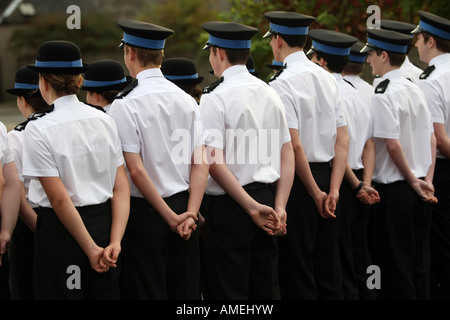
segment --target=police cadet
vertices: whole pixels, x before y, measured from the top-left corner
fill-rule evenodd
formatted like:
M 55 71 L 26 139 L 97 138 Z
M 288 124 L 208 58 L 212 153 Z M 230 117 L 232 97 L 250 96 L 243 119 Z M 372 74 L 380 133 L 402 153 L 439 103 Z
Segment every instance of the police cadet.
M 42 97 L 49 105 L 53 106 L 53 111 L 35 120 L 27 122 L 23 139 L 23 176 L 39 180 L 45 192 L 46 198 L 29 190 L 29 200 L 39 205 L 35 233 L 34 288 L 36 299 L 119 299 L 118 266 L 118 259 L 121 249 L 121 242 L 129 212 L 129 189 L 117 129 L 113 120 L 105 114 L 79 101 L 76 95 L 82 82 L 81 74 L 87 67 L 82 61 L 79 47 L 70 41 L 46 41 L 39 48 L 35 64 L 27 66 L 40 74 L 39 86 Z M 67 278 L 72 274 L 74 278 L 72 282 Z
M 207 151 L 210 162 L 210 176 L 206 191 L 206 259 L 209 299 L 280 299 L 278 282 L 277 265 L 278 261 L 277 236 L 285 234 L 286 229 L 286 213 L 285 208 L 294 173 L 294 162 L 291 143 L 282 102 L 276 92 L 264 82 L 251 74 L 246 66 L 251 46 L 251 38 L 259 31 L 255 28 L 231 22 L 206 22 L 201 27 L 209 33 L 209 38 L 205 49 L 209 49 L 209 60 L 218 80 L 205 88 L 200 103 L 200 108 L 205 126 L 210 133 Z
M 269 37 L 275 61 L 282 61 L 284 65 L 271 80 L 270 84 L 279 94 L 285 107 L 287 120 L 290 130 L 296 161 L 296 175 L 287 208 L 289 219 L 289 232 L 279 241 L 280 253 L 280 282 L 283 299 L 337 299 L 342 298 L 340 286 L 340 268 L 339 264 L 337 206 L 340 186 L 346 169 L 348 148 L 348 136 L 345 116 L 343 112 L 337 84 L 333 76 L 322 68 L 309 60 L 302 49 L 307 39 L 309 26 L 315 18 L 293 12 L 277 12 L 265 12 L 264 17 L 270 21 L 270 28 L 264 37 Z
M 87 91 L 86 102 L 91 105 L 101 107 L 107 114 L 111 105 L 118 93 L 128 85 L 132 81 L 131 77 L 125 75 L 122 65 L 117 61 L 110 59 L 104 59 L 91 62 L 89 69 L 85 72 L 83 84 L 81 90 Z
M 432 298 L 439 299 L 450 299 L 450 249 L 448 245 L 450 240 L 450 225 L 449 221 L 450 207 L 450 122 L 449 118 L 450 112 L 450 94 L 448 89 L 450 82 L 450 21 L 428 12 L 419 11 L 420 21 L 418 27 L 412 32 L 417 34 L 416 46 L 422 61 L 429 64 L 420 78 L 418 84 L 424 93 L 429 108 L 431 112 L 437 144 L 436 164 L 433 184 L 435 188 L 435 194 L 439 201 L 437 204 L 433 205 L 431 237 L 431 262 Z
M 11 299 L 11 293 L 9 281 L 9 274 L 10 266 L 8 253 L 12 237 L 18 216 L 20 201 L 20 181 L 17 172 L 13 155 L 9 149 L 7 139 L 7 127 L 0 121 L 0 162 L 1 166 L 0 179 L 0 299 L 5 300 Z
M 429 235 L 431 212 L 430 204 L 437 201 L 432 183 L 434 169 L 435 141 L 431 123 L 431 117 L 423 94 L 415 84 L 406 78 L 400 69 L 412 38 L 407 35 L 388 30 L 375 29 L 367 31 L 367 45 L 361 50 L 369 53 L 367 61 L 371 65 L 373 74 L 377 74 L 381 77 L 373 98 L 373 116 L 374 138 L 376 145 L 376 162 L 373 178 L 374 184 L 380 195 L 380 202 L 373 206 L 372 219 L 373 261 L 381 270 L 381 289 L 377 291 L 379 299 L 429 299 Z
M 131 205 L 130 218 L 124 238 L 124 271 L 126 286 L 125 298 L 134 299 L 199 299 L 199 255 L 198 232 L 195 232 L 197 216 L 205 189 L 208 172 L 208 164 L 203 159 L 203 148 L 202 123 L 196 100 L 163 76 L 161 69 L 166 38 L 173 34 L 172 30 L 146 22 L 124 20 L 117 23 L 124 32 L 121 46 L 124 53 L 124 61 L 131 76 L 136 79 L 130 88 L 125 88 L 111 106 L 110 114 L 116 121 L 119 131 L 131 186 Z
M 311 48 L 307 55 L 311 57 L 311 61 L 315 62 L 333 75 L 338 83 L 339 91 L 346 118 L 350 142 L 348 156 L 348 165 L 340 191 L 339 204 L 340 208 L 339 225 L 339 245 L 342 270 L 342 287 L 344 299 L 356 300 L 360 298 L 359 291 L 359 286 L 366 286 L 366 269 L 370 262 L 362 260 L 363 264 L 357 267 L 355 259 L 360 256 L 365 257 L 368 252 L 366 227 L 357 224 L 358 217 L 363 216 L 368 221 L 370 211 L 368 205 L 379 201 L 378 193 L 371 187 L 372 175 L 375 163 L 375 147 L 372 137 L 371 115 L 370 106 L 364 102 L 360 94 L 352 84 L 345 80 L 341 74 L 348 61 L 352 46 L 358 41 L 355 37 L 335 31 L 323 29 L 316 29 L 309 32 L 309 36 L 313 39 Z
M 44 114 L 50 110 L 49 106 L 41 96 L 39 88 L 39 74 L 25 66 L 23 66 L 16 71 L 14 88 L 8 89 L 8 93 L 17 97 L 17 107 L 26 120 L 18 125 L 8 133 L 8 145 L 10 150 L 13 155 L 18 174 L 21 181 L 20 186 L 20 206 L 19 215 L 12 239 L 9 253 L 10 263 L 10 279 L 12 299 L 22 299 L 29 300 L 34 298 L 33 281 L 34 234 L 37 217 L 36 209 L 38 205 L 28 200 L 28 191 L 32 180 L 28 178 L 24 179 L 22 175 L 22 153 L 24 130 L 29 120 L 29 117 L 37 116 L 36 112 Z M 39 187 L 40 192 L 44 195 L 46 194 L 38 182 L 35 182 Z
M 166 78 L 174 83 L 193 97 L 194 97 L 198 104 L 202 93 L 202 88 L 198 85 L 203 81 L 203 77 L 198 74 L 195 64 L 192 60 L 185 58 L 179 57 L 175 57 L 171 58 L 164 59 L 161 66 L 161 70 L 165 78 Z

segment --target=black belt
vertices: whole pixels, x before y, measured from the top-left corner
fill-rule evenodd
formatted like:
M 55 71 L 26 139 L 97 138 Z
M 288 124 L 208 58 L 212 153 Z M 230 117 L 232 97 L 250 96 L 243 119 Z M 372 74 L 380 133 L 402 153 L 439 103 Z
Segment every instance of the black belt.
M 243 186 L 243 189 L 247 191 L 256 190 L 266 188 L 272 188 L 274 185 L 274 183 L 268 183 L 254 182 Z

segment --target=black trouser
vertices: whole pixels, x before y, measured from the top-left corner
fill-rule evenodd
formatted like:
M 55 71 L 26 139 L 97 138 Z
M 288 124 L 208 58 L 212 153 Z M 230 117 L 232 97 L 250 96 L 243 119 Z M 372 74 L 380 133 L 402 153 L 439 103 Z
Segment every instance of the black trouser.
M 339 258 L 338 233 L 339 205 L 336 210 L 336 219 L 325 219 L 320 216 L 313 200 L 296 174 L 287 206 L 287 235 L 279 238 L 280 260 L 279 270 L 282 299 L 342 299 L 341 278 L 341 270 Z M 309 163 L 312 173 L 320 189 L 328 193 L 330 184 L 331 168 L 330 163 Z
M 277 271 L 277 264 L 278 252 L 275 237 L 267 235 L 262 229 L 258 227 L 240 205 L 227 195 L 212 196 L 208 195 L 206 201 L 206 231 L 205 254 L 208 291 L 208 298 L 213 300 L 222 299 L 230 300 L 263 299 L 269 300 L 280 298 Z M 274 191 L 272 185 L 254 183 L 244 187 L 250 196 L 258 202 L 274 208 Z
M 431 205 L 422 201 L 415 191 L 410 187 L 406 181 L 398 181 L 390 184 L 374 184 L 380 195 L 380 202 L 373 206 L 371 225 L 370 247 L 373 252 L 373 261 L 375 265 L 379 266 L 381 274 L 381 289 L 376 291 L 379 299 L 429 299 L 430 293 L 430 240 Z
M 13 300 L 30 300 L 34 299 L 33 278 L 34 243 L 34 233 L 23 221 L 19 216 L 11 241 L 11 245 L 9 250 L 10 264 L 10 275 L 11 295 Z
M 34 283 L 35 299 L 88 299 L 119 299 L 119 288 L 118 277 L 120 262 L 117 268 L 104 273 L 98 273 L 91 267 L 88 257 L 63 225 L 52 208 L 39 208 L 35 235 Z M 98 246 L 105 248 L 110 243 L 111 215 L 111 202 L 107 200 L 104 204 L 81 207 L 77 209 L 90 235 Z M 81 283 L 81 288 L 74 287 L 79 279 Z
M 450 160 L 437 158 L 433 184 L 435 188 L 435 195 L 438 199 L 438 203 L 433 205 L 432 214 L 431 243 L 431 297 L 434 299 L 450 299 Z
M 363 300 L 376 299 L 376 292 L 368 288 L 366 283 L 367 279 L 367 268 L 372 264 L 368 244 L 368 224 L 370 216 L 370 206 L 364 204 L 357 198 L 355 193 L 347 181 L 344 179 L 341 186 L 339 201 L 340 210 L 339 229 L 339 247 L 342 270 L 342 286 L 344 299 L 355 300 L 359 299 Z M 363 170 L 353 170 L 358 179 L 362 180 Z
M 157 211 L 143 198 L 132 197 L 130 215 L 123 242 L 123 281 L 121 294 L 123 299 L 154 299 L 163 300 L 172 299 L 191 300 L 200 298 L 200 279 L 200 264 L 198 236 L 198 232 L 194 232 L 188 242 L 181 238 L 177 233 L 173 232 Z M 171 209 L 177 214 L 186 213 L 189 193 L 185 191 L 164 199 Z
M 5 254 L 2 257 L 2 261 L 1 259 L 2 264 L 0 267 L 0 300 L 10 300 L 11 298 L 11 294 L 9 282 L 9 278 L 10 266 L 8 254 L 8 249 Z M 0 229 L 1 227 L 1 218 L 0 220 Z

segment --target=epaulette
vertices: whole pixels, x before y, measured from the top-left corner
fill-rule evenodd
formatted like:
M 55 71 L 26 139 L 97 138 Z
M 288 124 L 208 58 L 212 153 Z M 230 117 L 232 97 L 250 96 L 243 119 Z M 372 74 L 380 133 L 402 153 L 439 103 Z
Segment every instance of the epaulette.
M 53 111 L 54 109 L 54 105 L 51 105 L 49 108 L 43 111 L 32 113 L 27 119 L 27 120 L 17 125 L 14 129 L 15 130 L 19 131 L 23 131 L 26 127 L 29 122 L 40 118 Z
M 137 86 L 138 82 L 138 80 L 137 79 L 133 79 L 129 84 L 116 95 L 115 99 L 121 99 L 127 95 Z
M 95 105 L 88 103 L 84 103 L 87 105 L 98 110 L 106 113 L 105 109 L 103 107 Z
M 205 94 L 210 93 L 216 88 L 224 81 L 224 77 L 223 76 L 217 80 L 209 85 L 203 88 L 202 93 Z
M 428 66 L 420 76 L 419 79 L 427 79 L 430 74 L 435 70 L 435 66 L 433 64 L 432 66 Z
M 284 64 L 269 80 L 269 82 L 274 81 L 284 70 L 287 66 L 287 64 Z
M 384 93 L 386 90 L 389 84 L 390 80 L 388 79 L 385 80 L 379 83 L 375 90 L 376 95 L 378 93 Z
M 354 88 L 356 89 L 354 85 L 349 81 L 346 79 L 342 79 Z

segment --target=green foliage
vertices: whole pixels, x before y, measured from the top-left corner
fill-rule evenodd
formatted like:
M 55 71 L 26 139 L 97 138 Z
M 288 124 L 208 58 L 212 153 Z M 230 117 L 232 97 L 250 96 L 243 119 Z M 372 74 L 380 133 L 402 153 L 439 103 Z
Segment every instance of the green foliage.
M 95 13 L 88 15 L 83 15 L 81 19 L 81 29 L 75 29 L 71 30 L 67 28 L 66 23 L 67 16 L 59 14 L 55 15 L 41 16 L 31 22 L 31 27 L 28 25 L 15 31 L 10 38 L 10 47 L 17 57 L 19 62 L 28 62 L 32 59 L 34 61 L 37 49 L 42 42 L 52 40 L 66 40 L 74 42 L 79 46 L 84 57 L 84 53 L 94 53 L 109 52 L 116 49 L 122 36 L 122 33 L 115 20 L 112 19 L 110 15 L 102 13 Z

